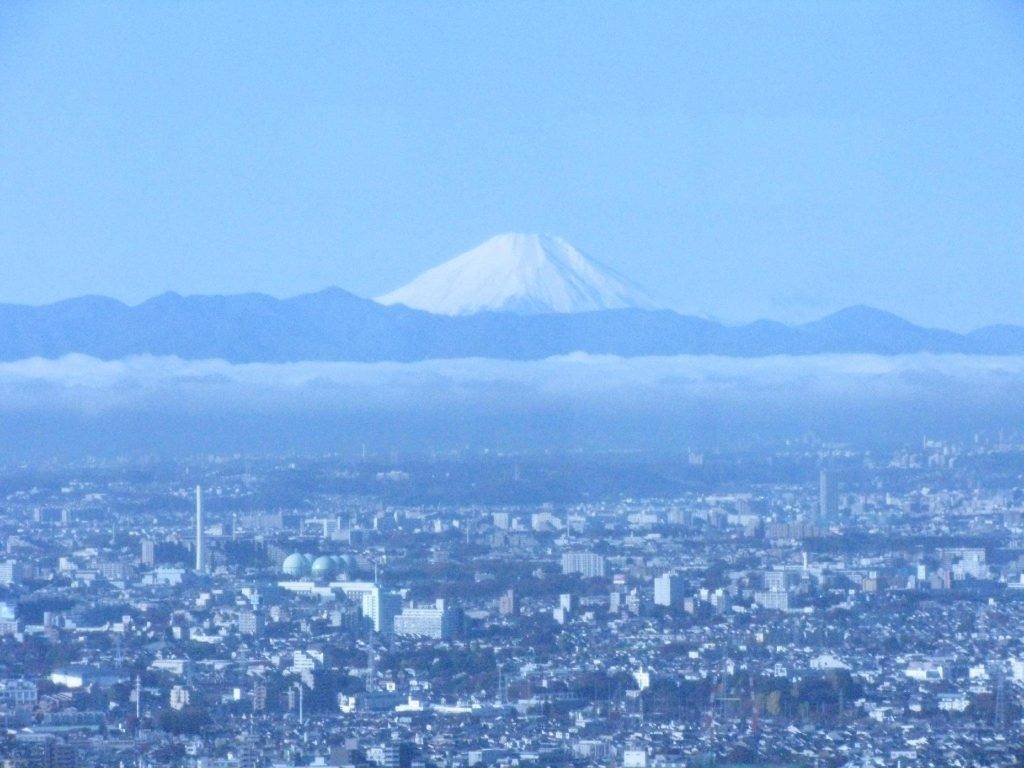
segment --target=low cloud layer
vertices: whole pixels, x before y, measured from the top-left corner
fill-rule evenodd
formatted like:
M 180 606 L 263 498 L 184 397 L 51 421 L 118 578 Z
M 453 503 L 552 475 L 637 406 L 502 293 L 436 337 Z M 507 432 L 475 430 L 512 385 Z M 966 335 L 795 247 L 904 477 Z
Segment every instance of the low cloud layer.
M 356 444 L 417 449 L 461 447 L 652 448 L 815 434 L 832 439 L 912 439 L 924 434 L 968 433 L 976 429 L 1016 428 L 1024 413 L 1024 358 L 945 355 L 880 356 L 840 355 L 748 359 L 692 356 L 630 359 L 576 355 L 539 361 L 455 360 L 414 363 L 341 363 L 237 364 L 148 356 L 108 362 L 74 354 L 57 360 L 34 359 L 0 364 L 0 415 L 6 423 L 0 446 L 8 455 L 78 449 L 83 452 L 247 450 L 347 450 Z

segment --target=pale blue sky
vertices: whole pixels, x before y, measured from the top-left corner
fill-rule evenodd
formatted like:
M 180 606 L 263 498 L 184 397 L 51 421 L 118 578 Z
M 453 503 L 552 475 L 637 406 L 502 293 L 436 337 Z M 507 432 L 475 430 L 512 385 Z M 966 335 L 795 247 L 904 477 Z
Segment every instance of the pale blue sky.
M 1024 3 L 323 3 L 155 3 L 5 3 L 0 6 L 0 301 L 39 303 L 84 293 L 102 293 L 135 302 L 168 289 L 189 293 L 265 291 L 282 297 L 335 284 L 365 296 L 380 293 L 493 234 L 510 230 L 560 233 L 590 255 L 626 273 L 674 308 L 730 320 L 811 318 L 853 303 L 871 303 L 920 321 L 959 329 L 997 321 L 1024 323 Z

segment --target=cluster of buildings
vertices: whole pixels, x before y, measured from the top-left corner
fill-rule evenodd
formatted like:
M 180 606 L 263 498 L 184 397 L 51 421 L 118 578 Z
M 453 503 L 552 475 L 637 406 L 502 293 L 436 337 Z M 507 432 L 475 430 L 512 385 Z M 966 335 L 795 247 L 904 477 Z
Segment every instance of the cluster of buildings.
M 496 766 L 875 766 L 1020 765 L 1024 678 L 1024 445 L 927 443 L 891 453 L 806 445 L 685 458 L 689 480 L 676 493 L 645 497 L 628 489 L 596 499 L 432 500 L 431 491 L 455 470 L 444 462 L 339 465 L 334 459 L 205 459 L 181 464 L 64 466 L 43 475 L 8 466 L 0 474 L 0 766 L 191 766 L 198 768 L 333 766 L 400 768 Z M 510 489 L 530 478 L 516 463 Z

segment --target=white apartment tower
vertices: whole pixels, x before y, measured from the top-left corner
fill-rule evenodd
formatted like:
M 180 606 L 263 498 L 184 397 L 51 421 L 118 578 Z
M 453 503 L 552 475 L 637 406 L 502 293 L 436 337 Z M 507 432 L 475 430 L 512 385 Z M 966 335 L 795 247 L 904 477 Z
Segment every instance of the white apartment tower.
M 606 569 L 605 558 L 598 554 L 590 552 L 567 552 L 562 554 L 561 563 L 562 573 L 566 575 L 577 574 L 584 578 L 604 578 Z
M 685 586 L 685 581 L 680 574 L 669 572 L 655 578 L 654 583 L 654 604 L 666 607 L 678 607 L 683 605 Z

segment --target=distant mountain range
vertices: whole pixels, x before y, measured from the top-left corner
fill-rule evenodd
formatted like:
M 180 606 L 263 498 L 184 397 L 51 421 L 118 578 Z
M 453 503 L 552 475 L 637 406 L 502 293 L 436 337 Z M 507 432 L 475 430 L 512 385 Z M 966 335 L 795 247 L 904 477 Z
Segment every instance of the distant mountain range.
M 735 327 L 658 308 L 645 291 L 617 273 L 589 259 L 562 238 L 512 233 L 498 236 L 420 275 L 408 284 L 372 302 L 337 288 L 281 300 L 263 294 L 188 297 L 169 292 L 133 307 L 106 297 L 87 296 L 43 306 L 0 305 L 0 361 L 83 353 L 106 360 L 146 354 L 196 359 L 219 358 L 234 362 L 349 361 L 402 361 L 476 357 L 522 360 L 579 352 L 629 357 L 689 354 L 751 357 L 856 352 L 888 355 L 921 352 L 1004 355 L 1024 353 L 1024 327 L 990 326 L 965 335 L 915 325 L 892 314 L 867 307 L 851 307 L 817 321 L 794 327 L 765 320 Z
M 873 353 L 887 355 L 921 352 L 1008 355 L 1024 353 L 1024 326 L 991 326 L 965 334 L 917 326 L 892 314 L 867 307 L 851 307 L 814 322 L 793 326 L 765 320 L 735 327 L 666 310 L 628 308 L 569 313 L 522 314 L 514 312 L 490 312 L 453 316 L 430 313 L 400 305 L 386 306 L 335 288 L 283 300 L 264 295 L 189 296 L 167 293 L 133 307 L 104 297 L 82 297 L 44 306 L 0 305 L 0 359 L 8 361 L 38 356 L 51 358 L 79 352 L 107 360 L 142 354 L 173 355 L 188 359 L 220 358 L 235 362 L 277 362 L 311 360 L 362 361 L 412 361 L 435 358 L 479 357 L 524 360 L 577 352 L 631 356 L 690 354 L 738 356 L 799 355 L 822 353 Z

